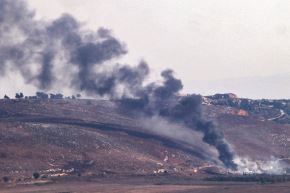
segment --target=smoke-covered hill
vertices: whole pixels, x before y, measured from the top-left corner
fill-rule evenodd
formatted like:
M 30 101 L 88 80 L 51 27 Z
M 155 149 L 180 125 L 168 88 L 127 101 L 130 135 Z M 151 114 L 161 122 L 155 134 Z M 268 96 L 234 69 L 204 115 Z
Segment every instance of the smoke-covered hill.
M 267 173 L 285 173 L 287 169 L 289 135 L 287 114 L 288 110 L 288 101 L 254 101 L 233 96 L 216 95 L 203 98 L 196 94 L 181 96 L 183 86 L 182 79 L 176 78 L 173 70 L 165 69 L 160 74 L 160 80 L 149 80 L 151 70 L 149 64 L 143 60 L 134 65 L 118 62 L 119 58 L 125 55 L 128 51 L 126 44 L 117 38 L 112 31 L 101 27 L 95 31 L 85 28 L 84 24 L 71 15 L 65 13 L 58 18 L 51 20 L 36 19 L 34 12 L 24 0 L 0 0 L 0 71 L 4 78 L 13 73 L 37 90 L 48 92 L 69 90 L 73 93 L 80 93 L 95 99 L 100 98 L 108 100 L 80 100 L 75 97 L 63 99 L 61 94 L 49 96 L 43 92 L 38 92 L 36 96 L 26 97 L 21 93 L 17 93 L 15 101 L 5 95 L 5 99 L 0 101 L 0 172 L 7 177 L 4 181 L 11 178 L 21 180 L 35 172 L 45 177 L 90 175 L 99 176 L 111 174 L 148 175 L 163 173 L 182 175 L 201 175 L 205 170 L 209 173 L 240 173 L 244 172 Z
M 154 122 L 151 120 L 136 120 L 130 116 L 130 112 L 125 113 L 116 108 L 115 103 L 109 101 L 99 100 L 47 100 L 22 99 L 18 100 L 0 100 L 1 118 L 0 135 L 1 145 L 0 149 L 1 175 L 17 178 L 23 178 L 31 176 L 32 173 L 36 171 L 46 176 L 61 175 L 85 175 L 128 174 L 132 175 L 137 174 L 149 174 L 169 172 L 176 172 L 180 173 L 189 172 L 194 168 L 205 164 L 204 160 L 208 160 L 210 152 L 207 153 L 199 150 L 203 147 L 202 140 L 198 137 L 186 130 L 187 134 L 191 135 L 196 144 L 189 142 L 166 131 L 153 131 L 159 127 L 152 125 L 148 126 L 148 121 Z M 179 126 L 182 132 L 184 129 Z
M 224 164 L 220 161 L 218 152 L 214 146 L 204 142 L 202 133 L 187 128 L 183 125 L 155 117 L 145 117 L 136 116 L 134 110 L 121 108 L 116 101 L 96 100 L 50 99 L 44 100 L 36 99 L 0 100 L 0 108 L 1 112 L 0 119 L 0 170 L 2 176 L 7 176 L 12 179 L 24 179 L 30 177 L 34 171 L 45 177 L 63 176 L 74 176 L 81 175 L 85 176 L 128 175 L 159 175 L 166 173 L 172 175 L 193 176 L 200 177 L 215 172 L 222 173 L 228 170 Z M 263 120 L 258 116 L 248 113 L 242 114 L 239 108 L 208 104 L 202 106 L 204 117 L 213 121 L 218 131 L 224 134 L 225 139 L 235 154 L 234 161 L 241 172 L 263 172 L 282 173 L 287 171 L 287 163 L 290 156 L 290 126 L 286 124 L 281 124 L 271 120 Z

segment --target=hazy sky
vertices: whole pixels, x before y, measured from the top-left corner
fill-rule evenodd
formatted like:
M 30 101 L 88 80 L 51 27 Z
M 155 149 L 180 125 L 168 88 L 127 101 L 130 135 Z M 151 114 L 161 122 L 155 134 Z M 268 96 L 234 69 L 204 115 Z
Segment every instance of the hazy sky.
M 48 0 L 28 0 L 31 7 L 36 9 L 38 18 L 49 19 L 59 17 L 62 13 L 67 12 L 73 15 L 81 21 L 85 22 L 88 28 L 95 30 L 99 27 L 103 26 L 113 30 L 114 35 L 127 44 L 130 53 L 122 61 L 135 64 L 141 59 L 145 59 L 154 70 L 156 75 L 163 68 L 172 68 L 184 82 L 186 92 L 195 92 L 194 80 L 205 80 L 204 84 L 220 79 L 233 79 L 243 77 L 251 77 L 270 76 L 290 72 L 290 0 L 284 0 Z M 202 91 L 205 95 L 207 91 Z

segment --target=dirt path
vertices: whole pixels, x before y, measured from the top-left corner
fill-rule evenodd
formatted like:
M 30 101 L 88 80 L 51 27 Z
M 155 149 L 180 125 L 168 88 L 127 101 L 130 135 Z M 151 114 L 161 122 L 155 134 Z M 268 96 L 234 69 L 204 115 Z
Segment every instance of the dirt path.
M 280 109 L 280 115 L 277 116 L 272 118 L 269 118 L 268 121 L 272 121 L 282 118 L 286 113 L 285 114 L 284 110 Z

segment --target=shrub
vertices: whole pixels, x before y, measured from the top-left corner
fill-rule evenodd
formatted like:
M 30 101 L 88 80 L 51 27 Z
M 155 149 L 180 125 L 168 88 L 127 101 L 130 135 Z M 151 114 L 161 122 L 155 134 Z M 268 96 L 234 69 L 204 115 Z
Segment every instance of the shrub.
M 47 94 L 43 92 L 36 92 L 36 94 L 37 98 L 42 99 L 48 99 L 48 94 Z
M 34 172 L 33 174 L 33 178 L 36 179 L 37 179 L 41 176 L 40 175 L 38 172 Z
M 50 94 L 50 99 L 63 99 L 63 95 L 59 93 L 57 94 Z
M 9 177 L 5 176 L 2 178 L 5 183 L 9 182 Z

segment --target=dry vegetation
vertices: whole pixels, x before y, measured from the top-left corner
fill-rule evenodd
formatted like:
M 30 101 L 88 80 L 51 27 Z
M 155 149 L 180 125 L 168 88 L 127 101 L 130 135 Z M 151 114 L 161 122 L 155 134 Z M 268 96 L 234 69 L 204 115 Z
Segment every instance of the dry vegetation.
M 277 180 L 273 183 L 268 181 L 262 185 L 260 180 L 250 180 L 246 183 L 234 180 L 216 179 L 212 181 L 202 181 L 207 178 L 213 179 L 220 176 L 220 171 L 197 154 L 194 148 L 176 140 L 156 135 L 143 128 L 136 119 L 127 112 L 121 111 L 108 101 L 82 100 L 0 100 L 0 160 L 1 192 L 52 192 L 104 192 L 202 192 L 206 193 L 211 192 L 286 192 L 289 187 L 289 183 Z M 224 133 L 226 138 L 240 155 L 246 155 L 254 158 L 265 159 L 273 155 L 287 160 L 290 155 L 289 146 L 290 126 L 286 124 L 281 124 L 271 121 L 263 121 L 259 117 L 250 114 L 246 116 L 238 114 L 239 110 L 231 107 L 208 105 L 204 105 L 204 113 L 207 118 L 214 120 L 217 125 Z M 42 184 L 42 186 L 35 186 L 35 184 Z M 36 172 L 39 176 L 35 177 Z

